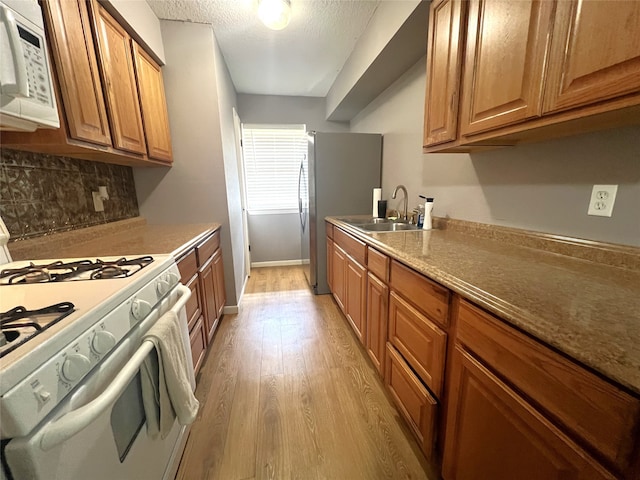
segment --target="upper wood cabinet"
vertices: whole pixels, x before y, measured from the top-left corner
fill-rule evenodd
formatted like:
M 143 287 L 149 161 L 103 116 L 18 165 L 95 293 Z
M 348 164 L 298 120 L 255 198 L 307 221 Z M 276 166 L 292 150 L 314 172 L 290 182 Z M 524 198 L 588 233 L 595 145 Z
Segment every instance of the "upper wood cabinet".
M 108 146 L 112 145 L 105 105 L 94 46 L 94 42 L 86 3 L 70 1 L 50 0 L 42 3 L 52 44 L 52 52 L 57 69 L 59 84 L 69 132 L 71 138 Z
M 40 129 L 34 132 L 2 132 L 2 147 L 135 166 L 166 165 L 171 162 L 171 146 L 163 82 L 159 67 L 131 38 L 130 34 L 95 0 L 42 0 L 42 5 L 50 52 L 55 87 L 58 100 L 61 129 Z
M 459 90 L 462 60 L 462 47 L 464 27 L 463 22 L 463 5 L 466 3 L 461 0 L 442 0 L 432 2 L 429 20 L 429 35 L 427 47 L 427 69 L 425 115 L 424 133 L 425 145 L 435 145 L 455 140 L 457 136 Z
M 548 1 L 522 0 L 518 1 L 502 0 L 472 0 L 469 4 L 469 10 L 461 118 L 461 134 L 466 135 L 522 121 L 531 117 L 539 116 L 541 112 L 543 75 L 553 3 Z
M 565 0 L 557 3 L 544 106 L 545 113 L 577 107 L 635 92 L 640 91 L 640 1 L 616 2 Z
M 141 48 L 132 40 L 132 46 L 135 62 L 136 74 L 142 111 L 143 122 L 147 146 L 148 156 L 156 160 L 172 162 L 172 154 L 167 107 L 161 67 Z
M 100 5 L 93 3 L 95 28 L 97 33 L 101 70 L 105 83 L 105 87 L 109 108 L 114 147 L 137 153 L 146 153 L 146 146 L 143 129 L 140 105 L 131 49 L 131 39 L 123 27 Z
M 561 137 L 640 122 L 640 1 L 612 2 L 589 0 L 469 0 L 456 9 L 456 0 L 441 0 L 431 4 L 427 65 L 427 91 L 425 102 L 424 152 L 471 151 Z M 455 19 L 461 19 L 459 32 L 455 27 Z M 461 66 L 455 59 L 462 57 Z

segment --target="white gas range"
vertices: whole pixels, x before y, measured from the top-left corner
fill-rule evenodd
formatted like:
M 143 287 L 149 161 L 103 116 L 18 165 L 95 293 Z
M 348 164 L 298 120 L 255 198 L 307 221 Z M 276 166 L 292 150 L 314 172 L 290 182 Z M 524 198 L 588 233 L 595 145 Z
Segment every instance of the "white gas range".
M 145 357 L 156 354 L 142 347 L 142 337 L 159 318 L 170 309 L 179 316 L 185 350 L 191 353 L 184 305 L 190 294 L 189 290 L 180 284 L 180 275 L 173 257 L 166 255 L 143 256 L 129 255 L 122 257 L 17 261 L 0 265 L 0 379 L 0 437 L 2 441 L 2 476 L 15 479 L 68 478 L 172 478 L 186 438 L 186 428 L 176 423 L 166 439 L 147 438 L 140 388 L 139 367 Z M 86 457 L 82 452 L 88 445 L 100 447 L 100 459 Z M 195 388 L 195 380 L 191 371 L 191 383 Z M 6 247 L 1 254 L 8 258 Z

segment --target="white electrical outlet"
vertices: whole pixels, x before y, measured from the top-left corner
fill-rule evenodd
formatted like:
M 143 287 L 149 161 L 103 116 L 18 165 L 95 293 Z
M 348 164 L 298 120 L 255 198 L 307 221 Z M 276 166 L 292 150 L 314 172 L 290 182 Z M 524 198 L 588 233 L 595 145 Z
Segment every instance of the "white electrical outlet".
M 611 217 L 617 192 L 618 185 L 594 185 L 593 188 L 588 210 L 588 215 L 602 216 Z

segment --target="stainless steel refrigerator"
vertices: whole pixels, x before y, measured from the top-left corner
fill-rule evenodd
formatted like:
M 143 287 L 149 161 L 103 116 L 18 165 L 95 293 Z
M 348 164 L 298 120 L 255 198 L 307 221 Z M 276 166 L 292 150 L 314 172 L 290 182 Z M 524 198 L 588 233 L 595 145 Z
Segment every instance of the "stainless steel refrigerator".
M 308 282 L 315 294 L 328 294 L 327 270 L 325 216 L 372 214 L 372 200 L 373 188 L 380 187 L 382 160 L 382 136 L 378 134 L 346 133 L 332 133 L 310 132 L 308 136 L 308 154 L 301 160 L 299 180 L 299 209 L 301 233 L 301 256 Z

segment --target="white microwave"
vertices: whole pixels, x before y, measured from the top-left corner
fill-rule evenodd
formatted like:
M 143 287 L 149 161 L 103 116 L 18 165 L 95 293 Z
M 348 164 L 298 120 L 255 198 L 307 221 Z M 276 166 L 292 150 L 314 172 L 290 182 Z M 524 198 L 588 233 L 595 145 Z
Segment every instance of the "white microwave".
M 0 130 L 19 131 L 34 131 L 39 128 L 59 128 L 60 124 L 52 81 L 51 68 L 47 50 L 42 12 L 37 0 L 0 0 Z

